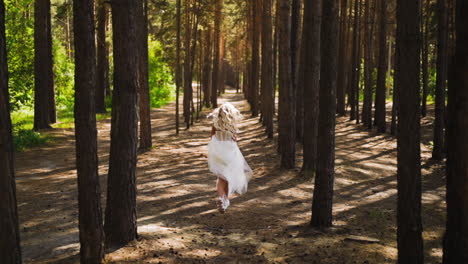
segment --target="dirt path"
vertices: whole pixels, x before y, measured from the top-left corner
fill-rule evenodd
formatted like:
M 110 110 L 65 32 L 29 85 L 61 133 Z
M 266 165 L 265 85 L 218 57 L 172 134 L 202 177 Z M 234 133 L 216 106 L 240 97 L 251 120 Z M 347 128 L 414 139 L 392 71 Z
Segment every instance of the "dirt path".
M 246 118 L 242 124 L 239 145 L 255 173 L 247 194 L 233 199 L 227 213 L 221 216 L 215 209 L 215 178 L 207 169 L 206 156 L 210 127 L 205 112 L 193 128 L 181 131 L 179 137 L 174 134 L 174 104 L 152 111 L 155 149 L 139 155 L 137 180 L 138 188 L 138 230 L 140 238 L 123 248 L 107 254 L 106 263 L 395 263 L 396 257 L 396 140 L 391 136 L 374 134 L 340 117 L 337 126 L 337 169 L 334 204 L 334 229 L 322 232 L 307 228 L 310 212 L 313 184 L 297 177 L 298 169 L 291 171 L 280 170 L 275 142 L 266 138 L 257 118 L 249 118 L 247 103 L 242 99 L 242 95 L 229 91 L 219 101 L 229 101 L 242 110 Z M 59 143 L 17 154 L 17 189 L 22 244 L 25 263 L 79 263 L 78 249 L 76 173 L 74 166 L 74 139 L 72 130 L 55 130 L 63 139 Z M 429 162 L 429 149 L 422 144 L 423 174 L 423 211 L 426 263 L 441 263 L 441 238 L 444 230 L 445 200 L 444 176 L 440 165 Z M 109 143 L 110 120 L 105 120 L 98 123 L 100 170 L 103 205 L 105 205 L 106 179 Z M 379 243 L 364 243 L 347 240 L 351 234 L 379 239 Z M 424 120 L 425 130 L 430 120 Z

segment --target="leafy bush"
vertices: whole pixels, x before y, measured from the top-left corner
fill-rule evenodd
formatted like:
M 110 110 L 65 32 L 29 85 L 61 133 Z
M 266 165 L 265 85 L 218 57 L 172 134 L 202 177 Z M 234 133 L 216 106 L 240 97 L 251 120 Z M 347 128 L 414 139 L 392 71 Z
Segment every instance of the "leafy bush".
M 22 151 L 28 148 L 45 144 L 48 140 L 47 136 L 39 132 L 33 131 L 34 130 L 24 128 L 25 124 L 21 123 L 18 123 L 13 125 L 13 141 L 14 149 L 17 151 Z
M 155 40 L 149 39 L 148 45 L 149 51 L 149 79 L 150 99 L 150 103 L 151 107 L 160 107 L 170 101 L 174 96 L 174 87 L 172 83 L 172 75 L 170 69 L 168 65 L 163 58 L 163 51 L 162 46 L 160 42 Z
M 74 103 L 74 63 L 67 55 L 65 47 L 57 40 L 53 40 L 53 47 L 54 67 L 53 65 L 56 100 L 56 103 L 59 108 L 73 109 Z
M 34 0 L 5 0 L 6 15 L 5 19 L 6 27 L 6 40 L 8 56 L 9 83 L 10 99 L 10 103 L 13 110 L 19 109 L 23 106 L 32 106 L 34 97 L 33 91 L 34 83 L 34 43 L 33 39 L 34 31 L 34 24 L 32 8 L 34 3 Z

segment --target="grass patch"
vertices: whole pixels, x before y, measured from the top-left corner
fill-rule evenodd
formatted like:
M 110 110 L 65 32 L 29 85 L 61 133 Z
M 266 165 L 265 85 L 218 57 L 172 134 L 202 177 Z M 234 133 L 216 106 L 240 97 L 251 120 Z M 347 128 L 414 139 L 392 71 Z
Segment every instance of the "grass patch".
M 12 112 L 11 115 L 13 130 L 13 143 L 16 151 L 23 151 L 30 148 L 43 145 L 54 140 L 54 137 L 49 136 L 47 132 L 41 132 L 33 131 L 34 119 L 34 109 L 23 109 L 21 110 Z M 74 114 L 73 109 L 64 108 L 57 111 L 57 123 L 51 125 L 54 128 L 58 128 L 65 129 L 74 128 Z M 99 120 L 105 119 L 111 116 L 110 109 L 107 109 L 107 113 L 96 115 L 96 119 Z

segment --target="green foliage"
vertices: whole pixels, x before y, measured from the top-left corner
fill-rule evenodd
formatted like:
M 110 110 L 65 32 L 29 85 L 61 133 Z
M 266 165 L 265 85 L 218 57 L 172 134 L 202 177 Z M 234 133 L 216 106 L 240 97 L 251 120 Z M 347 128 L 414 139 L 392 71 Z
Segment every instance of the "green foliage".
M 149 78 L 150 100 L 151 107 L 160 107 L 165 104 L 173 98 L 174 88 L 172 84 L 172 75 L 169 67 L 164 60 L 163 51 L 161 43 L 155 40 L 149 39 L 148 45 L 149 53 Z
M 10 99 L 10 103 L 13 110 L 19 109 L 23 106 L 32 106 L 34 96 L 33 92 L 34 82 L 34 43 L 33 39 L 34 31 L 33 8 L 34 0 L 5 0 L 6 16 L 5 20 L 6 26 L 6 37 L 8 57 L 9 83 Z
M 44 144 L 48 141 L 48 137 L 45 134 L 31 130 L 25 129 L 21 129 L 17 130 L 13 130 L 13 142 L 15 151 L 22 151 L 28 148 L 39 146 Z
M 74 103 L 74 64 L 72 60 L 68 57 L 65 47 L 58 41 L 54 39 L 53 45 L 54 67 L 54 80 L 56 92 L 56 102 L 59 108 L 73 109 Z

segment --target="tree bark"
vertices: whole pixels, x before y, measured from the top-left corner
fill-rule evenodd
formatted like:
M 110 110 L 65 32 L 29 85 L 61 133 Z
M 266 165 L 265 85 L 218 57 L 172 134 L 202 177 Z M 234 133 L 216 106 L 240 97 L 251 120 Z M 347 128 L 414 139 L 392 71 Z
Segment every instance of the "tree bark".
M 104 235 L 101 205 L 100 201 L 101 195 L 98 171 L 97 140 L 95 95 L 96 89 L 96 51 L 95 46 L 93 0 L 85 1 L 74 1 L 73 6 L 75 61 L 75 128 L 76 150 L 76 161 L 78 181 L 79 222 L 80 240 L 80 251 L 81 263 L 99 263 L 103 260 L 104 254 Z
M 315 184 L 313 196 L 311 225 L 319 228 L 332 226 L 332 220 L 333 188 L 334 183 L 335 169 L 335 127 L 337 78 L 338 30 L 338 0 L 323 1 L 321 31 L 321 60 L 319 102 L 319 117 L 318 140 L 317 150 L 320 154 L 317 158 L 317 164 Z
M 381 133 L 386 133 L 386 85 L 387 59 L 387 0 L 381 0 L 380 5 L 380 23 L 379 46 L 379 59 L 377 75 L 376 101 L 375 112 L 375 122 L 377 127 L 377 131 Z
M 192 87 L 191 68 L 191 32 L 192 32 L 190 20 L 190 12 L 191 0 L 185 0 L 184 7 L 185 20 L 184 25 L 185 23 L 184 30 L 184 47 L 185 51 L 184 62 L 184 69 L 183 73 L 184 75 L 183 82 L 184 80 L 183 91 L 183 112 L 184 120 L 187 130 L 190 126 L 191 108 Z
M 116 247 L 123 246 L 137 237 L 136 198 L 136 157 L 138 137 L 137 109 L 139 85 L 138 80 L 139 55 L 138 57 L 139 41 L 137 28 L 139 16 L 137 4 L 130 0 L 112 0 L 113 41 L 114 51 L 114 89 L 112 106 L 111 139 L 107 196 L 107 203 L 105 215 L 105 223 L 106 247 Z
M 176 5 L 176 40 L 176 77 L 175 75 L 176 81 L 176 114 L 175 118 L 176 126 L 176 134 L 179 134 L 179 98 L 182 74 L 181 63 L 181 0 L 177 0 Z
M 249 90 L 250 92 L 250 103 L 252 115 L 253 117 L 258 116 L 258 108 L 259 102 L 258 98 L 259 90 L 259 81 L 260 59 L 260 45 L 261 15 L 260 17 L 261 12 L 260 1 L 258 0 L 252 0 L 252 6 L 253 10 L 251 20 L 252 18 L 252 28 L 253 32 L 252 37 L 252 49 L 251 72 L 251 78 Z
M 34 7 L 34 47 L 34 57 L 35 94 L 34 107 L 34 130 L 50 128 L 51 121 L 53 123 L 51 111 L 54 106 L 50 105 L 52 101 L 50 93 L 53 91 L 52 68 L 51 60 L 52 56 L 52 49 L 49 36 L 50 30 L 50 19 L 49 15 L 50 11 L 50 0 L 35 0 Z
M 203 77 L 203 81 L 204 105 L 207 107 L 211 106 L 210 105 L 211 89 L 211 77 L 210 72 L 211 74 L 212 57 L 211 28 L 208 24 L 208 27 L 205 32 L 205 45 L 204 56 Z
M 352 65 L 350 89 L 348 97 L 348 103 L 351 107 L 350 114 L 350 120 L 356 120 L 358 114 L 356 109 L 357 103 L 355 102 L 359 101 L 359 98 L 356 98 L 357 92 L 355 91 L 359 89 L 359 78 L 360 64 L 359 53 L 360 47 L 359 36 L 360 28 L 359 30 L 360 21 L 359 12 L 361 0 L 355 0 L 354 5 L 354 23 L 353 30 L 352 61 Z
M 398 263 L 423 263 L 423 248 L 421 214 L 421 171 L 420 148 L 420 51 L 421 44 L 420 35 L 420 0 L 411 1 L 403 0 L 397 0 L 397 30 L 396 47 L 398 66 L 396 70 L 397 90 L 399 94 L 398 116 L 397 155 L 397 187 L 398 191 L 397 208 L 397 233 Z
M 468 263 L 468 198 L 467 194 L 468 186 L 468 136 L 468 122 L 467 118 L 468 108 L 468 83 L 466 74 L 468 71 L 468 1 L 457 0 L 456 3 L 456 40 L 455 53 L 452 57 L 449 76 L 448 108 L 448 124 L 447 129 L 448 133 L 447 178 L 447 194 L 446 198 L 447 204 L 447 213 L 446 232 L 444 237 L 443 254 L 443 264 L 460 263 Z
M 430 18 L 429 11 L 431 5 L 430 0 L 426 0 L 426 16 L 422 16 L 421 22 L 423 22 L 424 26 L 422 24 L 421 26 L 424 30 L 421 32 L 422 36 L 422 91 L 423 89 L 422 96 L 422 103 L 421 116 L 425 118 L 427 111 L 427 107 L 428 85 L 428 80 L 429 76 L 428 72 L 429 62 L 429 22 Z M 425 4 L 421 3 L 421 14 L 424 9 L 424 5 Z
M 12 127 L 10 115 L 9 102 L 8 76 L 7 57 L 5 27 L 5 12 L 4 1 L 2 0 L 0 2 L 0 213 L 1 217 L 0 226 L 0 262 L 8 264 L 17 264 L 22 263 L 20 243 L 20 234 L 18 224 L 18 213 L 16 195 L 16 187 L 15 178 L 13 142 L 12 133 Z
M 302 46 L 307 48 L 303 48 L 304 53 L 302 56 L 304 71 L 303 77 L 304 89 L 304 129 L 303 150 L 304 160 L 302 170 L 302 174 L 304 178 L 310 179 L 314 177 L 316 171 L 317 153 L 317 147 L 318 141 L 317 137 L 318 131 L 319 88 L 320 66 L 321 22 L 322 0 L 304 1 L 304 20 Z
M 106 41 L 106 32 L 107 10 L 107 5 L 104 0 L 100 0 L 98 4 L 97 19 L 97 78 L 96 95 L 95 99 L 96 103 L 96 113 L 106 113 L 105 97 L 106 99 L 106 86 L 108 85 L 109 77 L 109 63 L 107 46 Z
M 273 82 L 274 75 L 273 70 L 273 63 L 272 18 L 272 0 L 263 0 L 262 35 L 261 43 L 262 51 L 261 76 L 262 108 L 263 110 L 262 115 L 268 138 L 273 138 L 273 117 L 274 105 L 273 96 L 274 91 Z
M 279 141 L 281 157 L 281 168 L 288 169 L 293 169 L 295 166 L 295 132 L 295 114 L 294 101 L 295 99 L 292 84 L 291 54 L 290 49 L 291 25 L 290 15 L 291 7 L 289 0 L 280 0 L 277 19 L 279 20 L 279 39 L 281 40 L 279 44 L 279 88 L 280 92 L 279 99 Z
M 437 0 L 438 10 L 438 37 L 437 60 L 437 75 L 435 91 L 435 111 L 434 128 L 433 132 L 434 134 L 432 158 L 436 160 L 441 160 L 443 157 L 444 147 L 445 107 L 445 92 L 447 77 L 447 42 L 448 38 L 447 19 L 447 9 L 446 2 L 441 0 Z
M 148 5 L 147 0 L 138 0 L 140 14 L 139 21 L 140 24 L 138 32 L 140 41 L 139 54 L 140 58 L 139 63 L 139 110 L 140 126 L 139 132 L 140 136 L 139 143 L 139 148 L 143 150 L 151 149 L 152 145 L 151 115 L 150 99 L 148 77 L 148 12 L 147 7 Z
M 364 63 L 365 61 L 364 70 L 364 97 L 362 113 L 362 122 L 368 129 L 372 129 L 372 92 L 373 88 L 372 75 L 373 64 L 372 60 L 373 38 L 373 13 L 371 7 L 371 1 L 365 1 L 365 11 L 364 46 Z
M 303 89 L 302 84 L 299 88 L 300 55 L 301 45 L 301 32 L 300 28 L 301 18 L 301 0 L 292 0 L 291 17 L 291 61 L 292 67 L 291 71 L 292 75 L 292 87 L 295 98 L 295 102 L 296 130 L 296 141 L 302 144 L 303 134 L 303 100 L 302 102 Z
M 217 107 L 217 102 L 218 90 L 220 89 L 219 85 L 219 81 L 221 76 L 220 70 L 221 66 L 220 47 L 220 35 L 222 20 L 222 12 L 223 0 L 216 0 L 215 6 L 215 10 L 214 33 L 214 56 L 213 65 L 212 80 L 211 103 L 212 107 L 215 108 Z
M 341 0 L 341 9 L 340 32 L 339 39 L 340 37 L 339 48 L 338 78 L 337 83 L 337 113 L 341 116 L 345 116 L 345 103 L 346 81 L 346 67 L 347 63 L 346 62 L 348 35 L 348 29 L 349 27 L 348 14 L 347 10 L 348 6 L 348 0 Z

